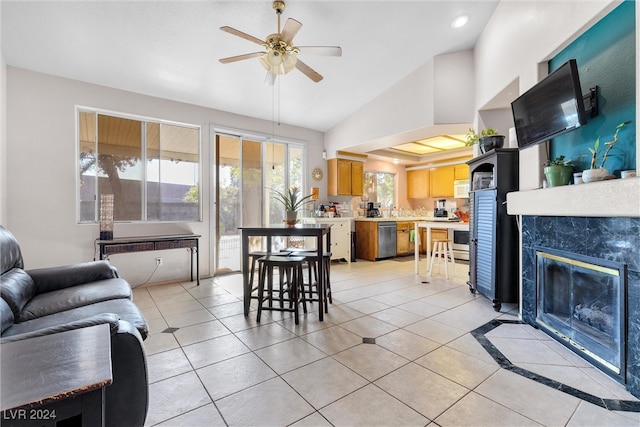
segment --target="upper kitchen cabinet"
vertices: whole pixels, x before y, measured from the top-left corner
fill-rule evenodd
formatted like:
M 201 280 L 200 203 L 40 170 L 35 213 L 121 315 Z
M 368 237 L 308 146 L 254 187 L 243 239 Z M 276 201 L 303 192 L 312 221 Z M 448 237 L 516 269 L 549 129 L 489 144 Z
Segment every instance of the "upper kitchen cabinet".
M 430 196 L 430 173 L 429 169 L 421 169 L 419 170 L 415 170 L 407 171 L 407 198 L 410 199 L 426 198 Z
M 328 173 L 327 182 L 327 191 L 329 196 L 363 196 L 363 161 L 341 158 L 334 158 L 327 161 L 327 169 Z
M 430 179 L 430 197 L 453 197 L 454 193 L 453 181 L 454 181 L 455 170 L 454 166 L 445 166 L 431 170 Z
M 454 166 L 454 180 L 469 180 L 469 166 L 466 164 L 460 164 Z

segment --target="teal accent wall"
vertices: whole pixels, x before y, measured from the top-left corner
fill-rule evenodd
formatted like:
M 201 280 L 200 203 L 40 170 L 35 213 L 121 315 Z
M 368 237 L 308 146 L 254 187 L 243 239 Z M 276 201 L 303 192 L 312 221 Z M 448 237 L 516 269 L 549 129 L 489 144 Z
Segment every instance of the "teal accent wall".
M 571 58 L 575 58 L 578 66 L 582 91 L 585 95 L 591 87 L 598 86 L 599 114 L 585 125 L 573 131 L 552 139 L 550 143 L 550 160 L 560 155 L 572 160 L 576 171 L 581 171 L 590 167 L 591 155 L 587 147 L 592 147 L 597 138 L 601 137 L 601 144 L 612 139 L 617 124 L 627 121 L 632 121 L 620 131 L 618 141 L 610 153 L 604 166 L 619 177 L 621 170 L 635 169 L 636 159 L 636 138 L 635 125 L 636 108 L 635 95 L 636 91 L 635 74 L 636 49 L 635 34 L 635 1 L 625 1 L 584 33 L 549 62 L 549 72 L 553 71 Z

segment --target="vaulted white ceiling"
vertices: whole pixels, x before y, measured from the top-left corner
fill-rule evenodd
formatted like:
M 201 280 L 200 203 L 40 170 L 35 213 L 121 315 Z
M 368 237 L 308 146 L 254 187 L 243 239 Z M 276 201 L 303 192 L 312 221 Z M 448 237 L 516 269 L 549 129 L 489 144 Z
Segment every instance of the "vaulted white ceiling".
M 321 131 L 328 130 L 438 54 L 471 49 L 497 5 L 498 1 L 469 1 L 287 0 L 282 22 L 291 17 L 304 24 L 294 39 L 296 45 L 326 45 L 342 47 L 343 57 L 300 55 L 301 59 L 325 77 L 317 84 L 297 70 L 279 78 L 279 83 L 272 87 L 264 83 L 266 73 L 256 58 L 226 65 L 221 64 L 217 59 L 261 50 L 261 46 L 219 30 L 221 26 L 230 26 L 261 39 L 276 31 L 276 16 L 270 0 L 193 1 L 20 1 L 2 0 L 2 52 L 8 65 L 268 120 L 273 118 L 274 89 L 280 93 L 280 122 Z M 470 15 L 469 23 L 461 29 L 451 29 L 450 22 L 462 13 Z

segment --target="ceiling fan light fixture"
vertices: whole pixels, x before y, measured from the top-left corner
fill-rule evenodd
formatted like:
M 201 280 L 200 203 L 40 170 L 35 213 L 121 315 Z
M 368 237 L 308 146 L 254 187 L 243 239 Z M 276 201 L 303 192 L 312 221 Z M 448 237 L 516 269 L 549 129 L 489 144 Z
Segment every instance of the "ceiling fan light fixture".
M 295 69 L 297 62 L 297 54 L 293 51 L 287 51 L 283 56 L 283 60 L 284 72 L 285 74 Z
M 266 50 L 262 52 L 257 52 L 218 59 L 221 63 L 225 64 L 257 57 L 262 67 L 268 71 L 267 80 L 272 85 L 277 75 L 286 74 L 293 70 L 297 69 L 313 81 L 317 83 L 323 79 L 322 75 L 297 58 L 302 49 L 307 53 L 329 56 L 341 56 L 342 52 L 339 46 L 312 46 L 296 47 L 293 43 L 293 39 L 302 26 L 302 23 L 292 18 L 288 18 L 283 28 L 281 28 L 280 19 L 285 7 L 285 2 L 281 0 L 275 0 L 272 6 L 277 16 L 277 32 L 269 35 L 264 41 L 231 27 L 226 26 L 220 27 L 221 30 L 262 46 Z
M 297 60 L 297 53 L 295 49 L 291 50 L 289 49 L 279 50 L 281 49 L 268 48 L 268 51 L 260 55 L 259 58 L 261 65 L 268 71 L 273 74 L 286 74 L 296 68 Z
M 276 67 L 280 67 L 278 66 L 282 65 L 283 60 L 283 56 L 279 51 L 275 50 L 270 50 L 267 54 L 267 60 L 271 66 Z

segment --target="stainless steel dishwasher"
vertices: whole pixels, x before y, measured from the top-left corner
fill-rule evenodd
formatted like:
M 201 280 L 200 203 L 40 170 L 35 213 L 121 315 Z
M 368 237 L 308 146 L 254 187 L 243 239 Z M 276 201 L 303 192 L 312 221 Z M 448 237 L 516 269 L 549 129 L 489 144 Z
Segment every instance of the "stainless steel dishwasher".
M 378 223 L 378 248 L 377 259 L 387 258 L 396 256 L 397 230 L 397 225 L 395 221 L 382 221 Z

